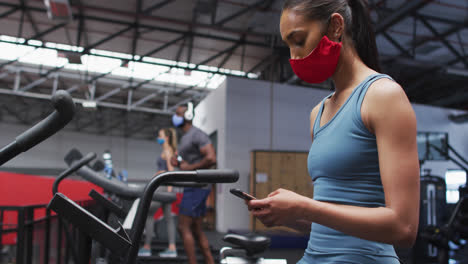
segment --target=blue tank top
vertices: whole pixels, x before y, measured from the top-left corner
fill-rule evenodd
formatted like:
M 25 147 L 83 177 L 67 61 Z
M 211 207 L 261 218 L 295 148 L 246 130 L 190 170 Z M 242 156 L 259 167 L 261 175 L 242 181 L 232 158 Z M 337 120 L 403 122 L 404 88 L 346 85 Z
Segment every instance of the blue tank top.
M 392 78 L 382 74 L 376 74 L 368 77 L 355 88 L 347 100 L 329 122 L 320 127 L 320 123 L 325 101 L 333 95 L 326 97 L 322 102 L 313 127 L 313 139 L 308 158 L 308 171 L 314 182 L 314 200 L 366 207 L 385 207 L 385 198 L 380 176 L 376 137 L 365 126 L 361 117 L 361 108 L 364 97 L 370 85 L 375 81 L 382 78 Z M 313 256 L 324 255 L 332 258 L 326 258 L 316 263 L 331 263 L 340 259 L 336 256 L 341 256 L 347 261 L 352 261 L 353 255 L 364 255 L 385 256 L 393 258 L 397 256 L 392 245 L 370 241 L 351 236 L 325 226 L 313 223 L 306 255 Z M 379 263 L 389 263 L 387 262 L 375 262 Z M 361 263 L 357 261 L 351 263 Z

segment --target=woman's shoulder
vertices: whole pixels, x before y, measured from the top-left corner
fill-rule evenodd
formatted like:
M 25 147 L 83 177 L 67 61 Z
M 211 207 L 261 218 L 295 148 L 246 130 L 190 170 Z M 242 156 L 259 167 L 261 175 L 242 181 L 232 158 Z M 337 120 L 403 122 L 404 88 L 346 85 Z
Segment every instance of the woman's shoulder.
M 396 96 L 400 96 L 404 95 L 406 97 L 405 91 L 404 90 L 401 86 L 401 85 L 389 77 L 383 77 L 373 82 L 370 86 L 368 91 L 366 95 L 368 97 L 372 97 L 373 101 L 377 100 L 378 101 L 385 100 L 392 97 Z
M 320 107 L 322 103 L 322 100 L 321 102 L 314 106 L 312 110 L 311 111 L 310 116 L 310 120 L 312 124 L 313 124 L 318 114 Z
M 164 149 L 162 153 L 164 156 L 169 157 L 173 155 L 174 153 L 174 151 L 173 150 L 169 148 L 170 149 Z
M 370 87 L 364 99 L 362 110 L 367 117 L 369 123 L 373 123 L 378 120 L 384 120 L 391 116 L 398 117 L 404 117 L 404 115 L 399 115 L 402 113 L 414 115 L 411 104 L 403 88 L 398 83 L 391 79 L 385 78 L 381 78 L 373 83 Z

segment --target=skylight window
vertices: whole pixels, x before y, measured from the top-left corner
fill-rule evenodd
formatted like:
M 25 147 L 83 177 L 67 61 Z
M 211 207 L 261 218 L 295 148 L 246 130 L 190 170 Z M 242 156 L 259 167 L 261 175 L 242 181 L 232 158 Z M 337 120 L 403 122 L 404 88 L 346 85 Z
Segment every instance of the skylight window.
M 85 48 L 70 45 L 48 42 L 44 43 L 38 40 L 28 40 L 29 47 L 21 44 L 25 43 L 25 38 L 17 38 L 10 36 L 0 35 L 0 48 L 2 51 L 0 54 L 0 60 L 5 60 L 10 61 L 15 60 L 24 63 L 54 67 L 63 67 L 69 70 L 94 73 L 108 73 L 113 76 L 119 77 L 139 79 L 142 81 L 149 80 L 165 84 L 173 84 L 208 89 L 216 89 L 226 78 L 225 74 L 230 74 L 238 76 L 246 76 L 253 79 L 259 78 L 256 74 L 204 65 L 196 65 L 192 63 L 180 62 L 150 57 L 141 57 L 137 55 L 133 58 L 130 54 L 93 49 L 90 50 L 90 54 L 81 55 L 81 64 L 69 63 L 68 59 L 62 56 L 54 49 L 58 49 L 67 52 L 82 52 Z M 141 60 L 141 62 L 127 61 L 132 59 Z M 177 66 L 190 69 L 173 68 Z M 150 64 L 156 63 L 161 65 Z

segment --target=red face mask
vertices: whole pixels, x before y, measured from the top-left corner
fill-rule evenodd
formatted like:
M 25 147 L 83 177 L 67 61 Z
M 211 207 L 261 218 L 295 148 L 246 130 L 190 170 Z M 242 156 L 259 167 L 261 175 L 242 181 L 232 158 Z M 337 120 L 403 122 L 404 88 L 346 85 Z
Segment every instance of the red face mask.
M 337 66 L 341 48 L 343 44 L 331 41 L 325 35 L 321 40 L 318 45 L 309 55 L 304 58 L 298 59 L 290 59 L 289 61 L 294 72 L 300 79 L 306 82 L 314 84 L 323 82 L 332 76 Z

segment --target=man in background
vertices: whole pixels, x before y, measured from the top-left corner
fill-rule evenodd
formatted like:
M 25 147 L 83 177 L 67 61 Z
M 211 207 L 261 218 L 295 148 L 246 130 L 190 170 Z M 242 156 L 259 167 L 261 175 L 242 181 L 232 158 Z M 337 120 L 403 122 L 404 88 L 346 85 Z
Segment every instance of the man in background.
M 188 105 L 182 105 L 177 108 L 172 120 L 175 127 L 181 128 L 183 134 L 179 142 L 178 149 L 178 156 L 172 159 L 174 166 L 178 166 L 180 170 L 189 171 L 203 169 L 208 169 L 216 164 L 216 156 L 214 148 L 207 134 L 192 125 L 194 114 L 193 106 L 190 102 Z M 198 241 L 203 255 L 207 264 L 214 264 L 214 260 L 210 250 L 209 243 L 202 229 L 202 220 L 206 213 L 206 200 L 210 192 L 210 188 L 184 188 L 183 198 L 180 205 L 178 230 L 183 240 L 186 253 L 190 264 L 196 264 L 195 243 L 195 237 Z

